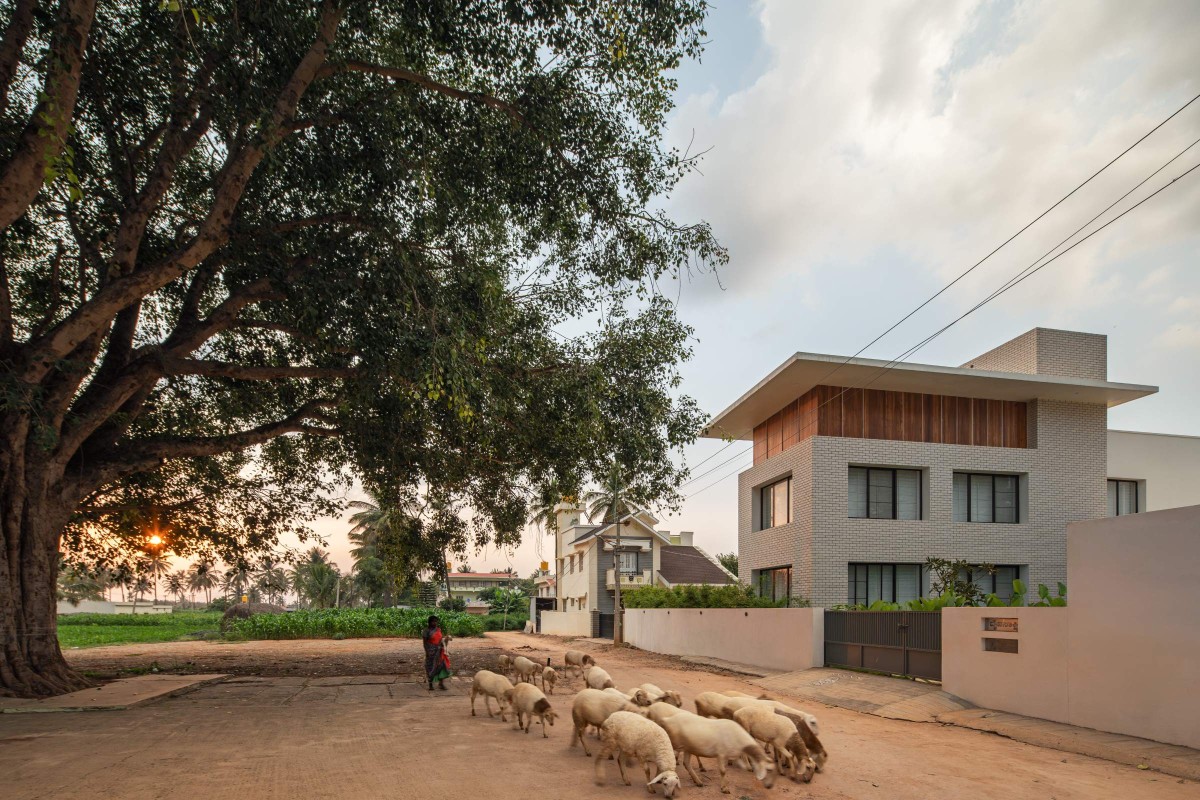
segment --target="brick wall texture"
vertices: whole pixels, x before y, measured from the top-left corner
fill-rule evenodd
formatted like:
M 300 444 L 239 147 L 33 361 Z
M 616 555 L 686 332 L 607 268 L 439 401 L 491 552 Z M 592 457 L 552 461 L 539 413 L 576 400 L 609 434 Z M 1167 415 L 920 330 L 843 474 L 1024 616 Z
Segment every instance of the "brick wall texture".
M 1019 565 L 1030 588 L 1066 579 L 1066 524 L 1106 515 L 1107 407 L 1099 405 L 1040 400 L 1029 402 L 1030 447 L 1022 449 L 815 436 L 739 474 L 739 579 L 753 583 L 759 570 L 790 565 L 793 569 L 792 595 L 809 599 L 814 605 L 827 606 L 848 601 L 847 563 L 921 563 L 931 556 L 975 562 Z M 848 470 L 850 466 L 916 468 L 923 471 L 923 519 L 910 521 L 848 518 Z M 1015 473 L 1021 476 L 1020 522 L 1015 524 L 953 522 L 952 475 L 957 471 Z M 1010 342 L 1011 352 L 987 354 L 974 362 L 979 369 L 1031 373 L 1039 366 L 1057 364 L 1064 357 L 1038 355 L 1039 341 L 1057 343 L 1087 361 L 1098 359 L 1095 337 L 1086 333 L 1057 337 L 1060 332 L 1037 329 Z M 791 523 L 760 531 L 757 489 L 786 476 L 792 476 Z M 1082 365 L 1072 377 L 1104 378 L 1103 361 Z
M 1050 375 L 1098 380 L 1107 380 L 1107 341 L 1105 335 L 1043 328 L 1035 328 L 969 361 L 961 366 L 990 371 Z

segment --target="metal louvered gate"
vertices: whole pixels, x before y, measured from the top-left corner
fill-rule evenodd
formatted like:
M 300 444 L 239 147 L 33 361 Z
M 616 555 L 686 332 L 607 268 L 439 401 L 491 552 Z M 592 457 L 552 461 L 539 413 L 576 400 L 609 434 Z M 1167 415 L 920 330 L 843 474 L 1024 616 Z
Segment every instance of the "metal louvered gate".
M 936 612 L 893 611 L 826 611 L 824 622 L 825 666 L 847 667 L 941 681 L 941 614 Z

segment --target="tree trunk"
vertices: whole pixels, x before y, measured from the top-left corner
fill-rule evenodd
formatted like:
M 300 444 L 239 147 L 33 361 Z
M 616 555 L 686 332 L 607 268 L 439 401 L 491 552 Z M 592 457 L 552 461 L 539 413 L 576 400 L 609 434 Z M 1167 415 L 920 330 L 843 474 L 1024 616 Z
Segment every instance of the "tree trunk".
M 69 667 L 62 655 L 57 637 L 56 586 L 59 539 L 67 518 L 62 497 L 55 498 L 46 487 L 46 475 L 39 465 L 28 465 L 24 456 L 24 431 L 8 429 L 9 436 L 0 437 L 0 545 L 0 668 L 0 694 L 28 697 L 56 695 L 86 688 L 92 684 Z

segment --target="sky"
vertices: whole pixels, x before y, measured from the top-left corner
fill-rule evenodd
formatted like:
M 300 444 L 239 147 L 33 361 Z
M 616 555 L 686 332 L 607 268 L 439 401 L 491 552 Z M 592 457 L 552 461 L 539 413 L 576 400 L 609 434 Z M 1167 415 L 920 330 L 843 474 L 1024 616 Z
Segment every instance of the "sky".
M 664 204 L 679 221 L 707 220 L 731 255 L 719 278 L 697 274 L 661 287 L 695 331 L 694 358 L 682 366 L 683 390 L 714 416 L 798 350 L 850 356 L 974 264 L 1200 92 L 1200 3 L 1180 2 L 826 2 L 717 0 L 706 27 L 710 40 L 701 61 L 682 66 L 667 143 L 706 156 Z M 1159 386 L 1159 394 L 1110 410 L 1109 427 L 1200 436 L 1193 398 L 1200 395 L 1200 173 L 1199 169 L 954 326 L 909 360 L 955 366 L 1037 325 L 1107 334 L 1110 380 Z M 863 355 L 890 360 L 965 312 L 1200 137 L 1199 100 Z M 737 549 L 737 475 L 751 461 L 746 444 L 701 440 L 681 454 L 687 463 L 712 472 L 682 487 L 688 497 L 679 514 L 663 516 L 662 529 L 695 531 L 695 543 L 713 554 Z M 513 566 L 526 575 L 553 543 L 532 529 L 516 552 L 485 551 L 468 560 L 476 570 Z M 1093 229 L 1200 162 L 1198 143 L 1093 225 Z M 344 518 L 318 522 L 335 562 L 350 568 Z

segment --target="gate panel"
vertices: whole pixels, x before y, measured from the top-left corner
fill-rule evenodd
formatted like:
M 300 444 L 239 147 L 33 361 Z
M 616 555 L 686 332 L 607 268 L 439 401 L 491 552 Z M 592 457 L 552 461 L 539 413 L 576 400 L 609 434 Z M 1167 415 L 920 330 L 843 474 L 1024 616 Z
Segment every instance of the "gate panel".
M 825 611 L 825 664 L 937 680 L 941 678 L 941 614 L 935 612 L 884 611 Z

